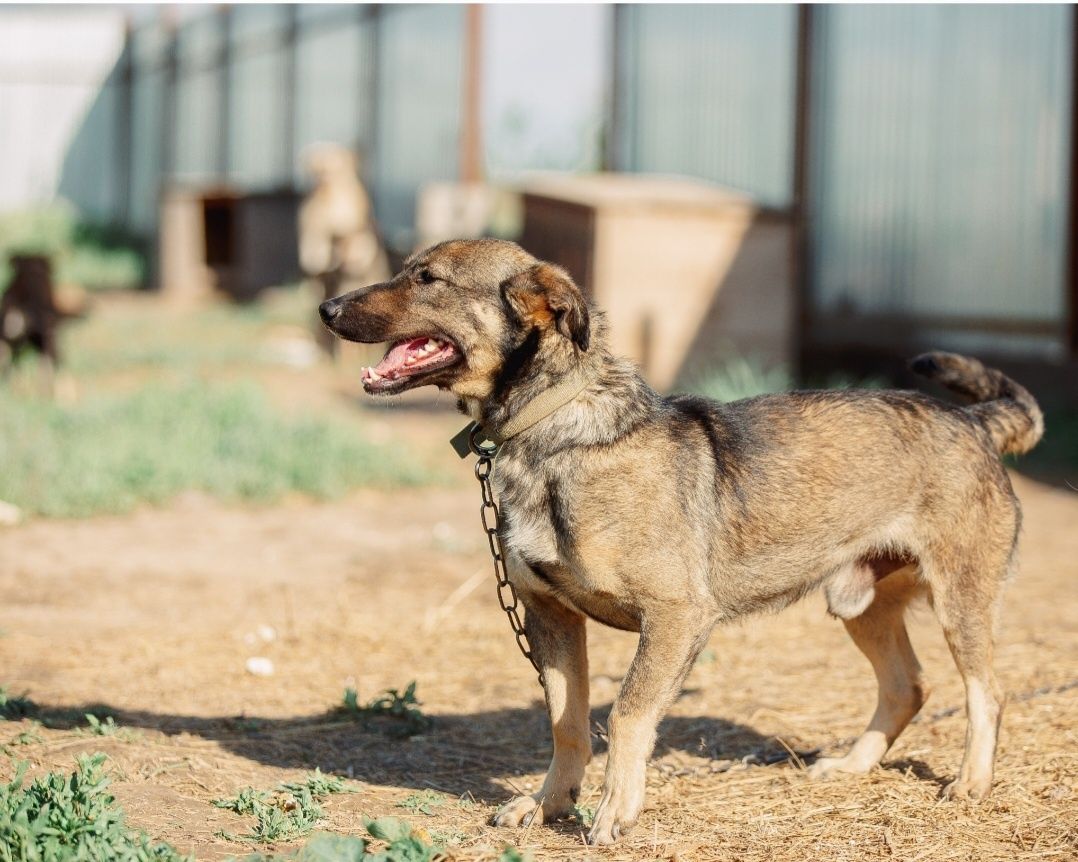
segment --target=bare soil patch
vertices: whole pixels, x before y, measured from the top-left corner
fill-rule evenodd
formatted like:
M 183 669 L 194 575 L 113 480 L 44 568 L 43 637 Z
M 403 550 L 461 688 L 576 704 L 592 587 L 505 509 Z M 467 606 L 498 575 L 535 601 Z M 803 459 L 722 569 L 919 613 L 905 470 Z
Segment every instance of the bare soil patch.
M 938 802 L 937 792 L 959 766 L 965 730 L 961 685 L 930 610 L 916 614 L 912 635 L 935 691 L 924 710 L 874 774 L 831 782 L 811 783 L 795 761 L 778 761 L 785 749 L 833 751 L 862 728 L 876 695 L 871 669 L 816 597 L 785 613 L 718 630 L 666 722 L 649 771 L 649 808 L 628 840 L 610 851 L 585 848 L 577 822 L 503 832 L 485 825 L 496 804 L 514 791 L 537 788 L 550 754 L 548 726 L 532 671 L 517 652 L 496 603 L 470 469 L 461 464 L 459 487 L 394 493 L 363 492 L 325 505 L 296 500 L 271 508 L 230 508 L 192 494 L 165 509 L 75 522 L 37 521 L 0 533 L 0 668 L 10 690 L 29 695 L 59 727 L 36 730 L 42 741 L 12 749 L 38 768 L 69 770 L 77 751 L 106 750 L 117 777 L 116 791 L 133 824 L 206 860 L 244 854 L 251 845 L 222 837 L 247 831 L 245 819 L 209 804 L 247 785 L 270 788 L 316 767 L 354 778 L 361 792 L 327 800 L 328 830 L 359 833 L 362 815 L 400 814 L 435 835 L 450 836 L 459 858 L 483 858 L 507 840 L 543 859 L 1075 859 L 1078 692 L 1078 621 L 1073 610 L 1078 567 L 1078 496 L 1015 477 L 1026 515 L 1021 571 L 1007 597 L 996 666 L 1012 698 L 1004 717 L 996 792 L 980 807 Z M 414 679 L 433 728 L 420 737 L 398 741 L 332 711 L 349 685 L 364 699 Z M 634 637 L 590 626 L 593 716 L 601 725 L 634 649 Z M 140 731 L 133 740 L 80 736 L 66 717 L 111 710 L 120 725 Z M 424 425 L 402 411 L 408 437 L 441 435 L 455 420 L 442 414 Z M 581 803 L 595 806 L 605 757 L 600 738 Z M 424 812 L 397 807 L 424 789 L 444 794 Z M 254 676 L 244 668 L 252 655 L 271 659 L 273 676 Z M 0 723 L 1 743 L 30 725 Z

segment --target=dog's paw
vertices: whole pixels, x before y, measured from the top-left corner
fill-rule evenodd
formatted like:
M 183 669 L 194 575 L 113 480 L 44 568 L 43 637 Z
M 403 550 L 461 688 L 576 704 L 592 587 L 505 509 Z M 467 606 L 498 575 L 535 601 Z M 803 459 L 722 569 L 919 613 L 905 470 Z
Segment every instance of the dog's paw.
M 988 796 L 991 790 L 991 781 L 979 781 L 958 779 L 945 786 L 941 792 L 941 798 L 945 800 L 963 800 L 973 802 L 979 802 Z
M 604 797 L 596 811 L 592 827 L 587 837 L 587 843 L 594 846 L 612 845 L 629 832 L 635 824 L 639 816 L 641 805 L 633 805 L 625 801 L 621 794 L 614 793 Z
M 817 780 L 825 780 L 837 777 L 841 775 L 862 774 L 869 772 L 876 765 L 876 761 L 861 761 L 847 756 L 841 757 L 819 758 L 807 768 L 807 773 L 810 779 Z
M 544 815 L 541 800 L 533 796 L 519 796 L 502 805 L 491 820 L 493 826 L 506 827 L 526 826 L 534 824 L 541 825 L 544 821 Z
M 819 758 L 807 768 L 807 773 L 810 779 L 817 780 L 824 780 L 835 777 L 844 771 L 842 768 L 845 758 L 835 757 L 830 757 L 826 758 Z
M 492 824 L 501 827 L 510 827 L 536 825 L 536 826 L 551 822 L 567 815 L 571 809 L 572 804 L 567 795 L 561 800 L 546 798 L 541 794 L 515 797 L 501 807 L 492 818 Z
M 592 828 L 587 837 L 587 844 L 594 846 L 613 845 L 623 836 L 629 833 L 635 824 L 635 818 L 623 820 L 615 813 L 610 813 L 604 816 L 597 812 Z

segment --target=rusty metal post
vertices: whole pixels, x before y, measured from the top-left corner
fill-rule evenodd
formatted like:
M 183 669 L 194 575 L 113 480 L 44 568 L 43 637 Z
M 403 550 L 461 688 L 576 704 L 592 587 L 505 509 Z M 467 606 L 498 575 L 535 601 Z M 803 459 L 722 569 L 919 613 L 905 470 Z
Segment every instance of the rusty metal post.
M 480 182 L 483 178 L 483 164 L 481 122 L 481 92 L 482 6 L 478 4 L 469 4 L 464 7 L 465 21 L 465 32 L 463 50 L 463 63 L 459 176 L 463 182 Z

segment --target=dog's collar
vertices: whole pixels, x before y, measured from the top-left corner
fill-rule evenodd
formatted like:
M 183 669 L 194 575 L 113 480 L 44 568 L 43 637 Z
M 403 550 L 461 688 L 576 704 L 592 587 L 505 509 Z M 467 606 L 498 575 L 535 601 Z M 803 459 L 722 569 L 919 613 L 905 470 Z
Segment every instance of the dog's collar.
M 490 442 L 496 447 L 530 428 L 577 397 L 591 382 L 590 378 L 577 368 L 556 384 L 546 389 L 525 405 L 497 430 L 489 429 L 476 422 L 471 422 L 450 440 L 450 444 L 462 459 L 472 453 L 471 441 Z

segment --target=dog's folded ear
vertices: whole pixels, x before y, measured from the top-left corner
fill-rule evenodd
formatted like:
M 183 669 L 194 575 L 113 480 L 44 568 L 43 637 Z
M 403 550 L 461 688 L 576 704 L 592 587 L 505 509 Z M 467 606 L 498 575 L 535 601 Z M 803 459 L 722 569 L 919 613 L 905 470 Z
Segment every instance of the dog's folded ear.
M 501 286 L 503 295 L 515 314 L 523 325 L 544 328 L 552 327 L 582 350 L 587 350 L 590 342 L 590 324 L 587 304 L 580 290 L 565 270 L 552 264 L 541 262 L 503 282 Z

